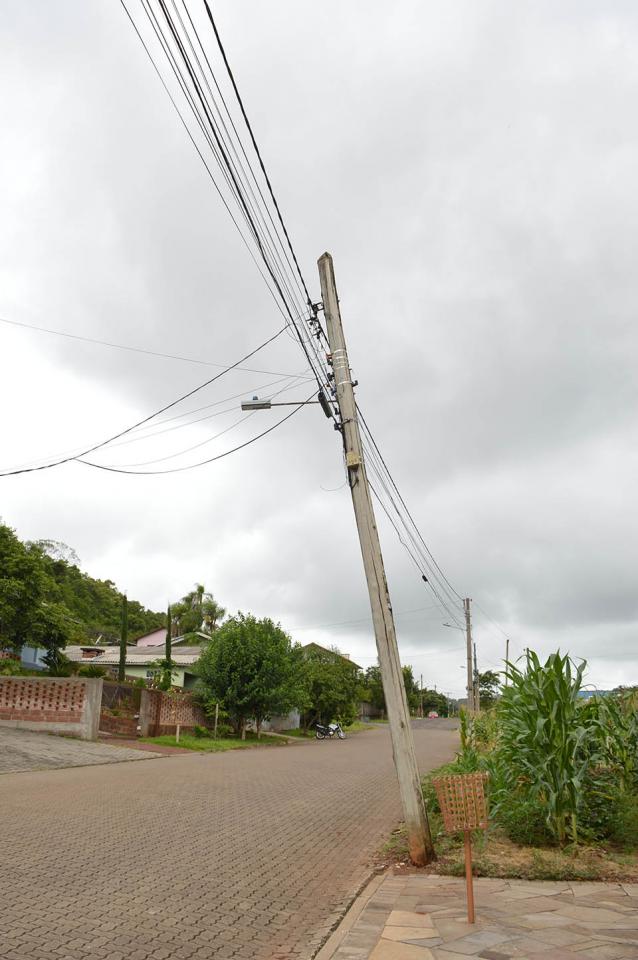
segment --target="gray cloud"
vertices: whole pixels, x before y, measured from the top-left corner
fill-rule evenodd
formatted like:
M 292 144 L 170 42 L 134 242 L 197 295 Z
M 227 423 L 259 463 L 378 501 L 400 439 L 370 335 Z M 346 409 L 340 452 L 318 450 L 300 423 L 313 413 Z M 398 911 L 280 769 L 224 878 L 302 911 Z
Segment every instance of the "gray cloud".
M 218 4 L 220 27 L 312 291 L 318 297 L 315 260 L 328 247 L 333 253 L 360 401 L 402 491 L 439 561 L 461 594 L 469 594 L 512 635 L 515 650 L 563 648 L 590 659 L 601 685 L 635 677 L 637 523 L 635 270 L 638 128 L 635 113 L 638 16 L 630 3 L 419 3 Z M 231 362 L 275 331 L 282 322 L 120 9 L 65 3 L 8 4 L 0 50 L 4 146 L 1 157 L 0 316 L 166 352 Z M 203 579 L 227 605 L 279 617 L 300 638 L 336 642 L 367 666 L 374 656 L 363 573 L 341 463 L 338 439 L 314 407 L 260 443 L 200 471 L 155 478 L 106 476 L 77 466 L 2 482 L 2 514 L 25 537 L 56 537 L 74 544 L 91 574 L 111 577 L 157 608 Z M 8 465 L 106 436 L 205 379 L 209 369 L 2 327 L 4 423 L 3 462 Z M 448 614 L 425 610 L 397 616 L 402 653 L 429 682 L 461 691 L 462 635 L 440 625 Z M 380 520 L 395 610 L 426 607 L 434 602 L 382 516 Z M 230 425 L 236 413 L 113 451 L 111 462 L 134 462 L 168 455 Z M 300 349 L 285 336 L 253 360 L 254 367 L 293 373 L 305 368 Z M 258 390 L 272 377 L 238 372 L 211 387 L 192 406 Z M 484 663 L 499 664 L 503 635 L 476 607 L 476 631 Z M 264 413 L 203 448 L 213 454 L 274 422 Z

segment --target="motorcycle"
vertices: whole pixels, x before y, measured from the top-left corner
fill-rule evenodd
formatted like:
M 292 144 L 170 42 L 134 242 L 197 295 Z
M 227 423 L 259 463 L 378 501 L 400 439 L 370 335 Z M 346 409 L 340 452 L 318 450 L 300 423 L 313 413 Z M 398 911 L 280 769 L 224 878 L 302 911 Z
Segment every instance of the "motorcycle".
M 318 723 L 315 724 L 316 732 L 316 738 L 320 740 L 337 737 L 340 740 L 346 739 L 346 735 L 341 726 L 338 722 L 327 725 L 323 725 Z

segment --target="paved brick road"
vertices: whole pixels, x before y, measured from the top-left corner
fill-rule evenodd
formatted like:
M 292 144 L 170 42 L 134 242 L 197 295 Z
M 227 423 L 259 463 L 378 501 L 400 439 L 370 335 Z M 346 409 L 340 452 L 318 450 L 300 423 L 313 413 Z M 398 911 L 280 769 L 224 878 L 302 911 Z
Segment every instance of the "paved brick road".
M 311 957 L 368 874 L 370 858 L 399 818 L 399 804 L 387 728 L 369 730 L 344 742 L 324 742 L 213 755 L 176 756 L 150 761 L 6 775 L 0 778 L 1 841 L 0 900 L 0 954 L 3 960 L 217 960 L 224 958 L 267 960 Z M 446 721 L 423 724 L 415 732 L 420 768 L 425 770 L 450 758 L 458 737 Z
M 150 754 L 135 750 L 35 732 L 4 727 L 0 727 L 0 774 L 56 768 L 120 762 L 127 760 L 150 759 L 160 754 Z

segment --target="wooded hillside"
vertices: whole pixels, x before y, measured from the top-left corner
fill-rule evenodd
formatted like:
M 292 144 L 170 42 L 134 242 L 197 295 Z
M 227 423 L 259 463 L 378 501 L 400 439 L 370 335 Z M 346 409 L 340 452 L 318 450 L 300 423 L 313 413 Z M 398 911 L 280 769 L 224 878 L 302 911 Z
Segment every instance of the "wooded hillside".
M 18 651 L 23 643 L 33 643 L 49 648 L 95 640 L 101 634 L 105 640 L 114 641 L 119 639 L 122 596 L 112 581 L 94 579 L 79 569 L 79 561 L 73 550 L 62 544 L 52 541 L 22 542 L 11 528 L 0 522 L 0 645 Z M 138 636 L 165 624 L 165 615 L 148 610 L 136 601 L 128 599 L 128 636 L 133 640 Z

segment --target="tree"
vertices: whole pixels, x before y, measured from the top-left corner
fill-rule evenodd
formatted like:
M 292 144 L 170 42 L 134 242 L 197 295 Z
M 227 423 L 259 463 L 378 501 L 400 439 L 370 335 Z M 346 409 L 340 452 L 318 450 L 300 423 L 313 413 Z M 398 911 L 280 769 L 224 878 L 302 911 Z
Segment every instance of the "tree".
M 363 697 L 379 710 L 385 712 L 386 707 L 380 668 L 378 664 L 368 668 L 365 672 Z M 408 705 L 410 712 L 416 711 L 420 701 L 420 693 L 419 686 L 413 675 L 413 668 L 409 665 L 403 665 L 402 670 Z
M 126 593 L 122 598 L 122 621 L 119 654 L 118 677 L 118 682 L 123 682 L 125 678 L 127 645 L 128 635 L 128 603 Z
M 211 635 L 218 628 L 226 613 L 225 609 L 216 601 L 211 593 L 206 591 L 204 585 L 196 584 L 195 589 L 188 593 L 177 603 L 172 608 L 174 617 L 180 636 L 203 631 Z
M 356 665 L 340 654 L 337 649 L 327 650 L 317 646 L 302 649 L 299 662 L 300 694 L 298 705 L 301 711 L 302 726 L 305 732 L 314 723 L 319 722 L 327 724 L 336 719 L 343 724 L 350 724 L 357 716 L 357 703 L 360 698 L 361 688 L 361 677 Z
M 481 707 L 489 708 L 494 705 L 499 695 L 500 687 L 500 681 L 499 674 L 491 669 L 483 673 L 479 673 L 479 691 Z
M 198 661 L 198 675 L 206 693 L 221 702 L 228 713 L 236 731 L 244 740 L 247 720 L 253 719 L 259 737 L 263 721 L 273 715 L 287 712 L 295 705 L 298 698 L 298 656 L 289 637 L 280 626 L 268 618 L 260 619 L 240 612 L 217 629 L 204 649 Z
M 165 646 L 165 655 L 163 659 L 159 661 L 159 665 L 160 673 L 157 685 L 159 689 L 166 691 L 171 690 L 173 678 L 175 672 L 172 657 L 172 635 L 173 619 L 170 603 L 167 608 Z

